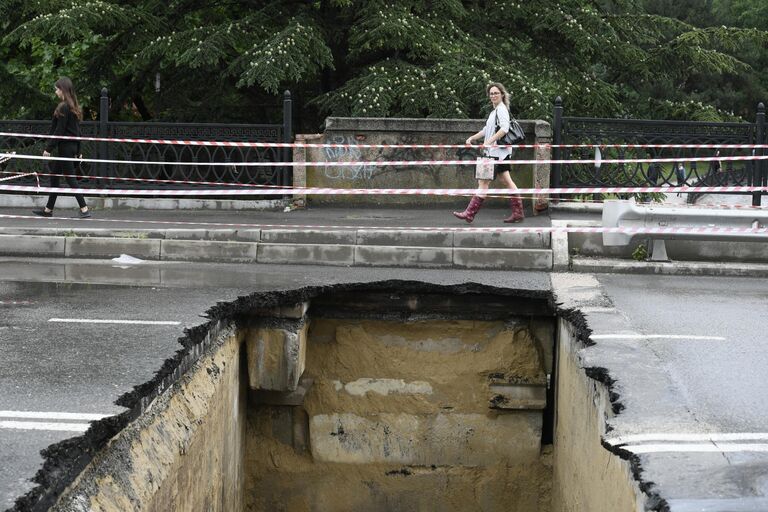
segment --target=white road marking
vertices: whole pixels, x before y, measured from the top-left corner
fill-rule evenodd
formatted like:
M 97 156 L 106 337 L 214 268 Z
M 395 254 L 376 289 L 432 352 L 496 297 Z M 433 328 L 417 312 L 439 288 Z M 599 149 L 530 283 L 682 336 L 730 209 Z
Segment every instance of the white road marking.
M 768 452 L 768 444 L 724 444 L 702 443 L 700 444 L 659 444 L 633 445 L 623 446 L 622 448 L 635 454 L 652 453 L 677 452 Z
M 156 321 L 134 320 L 101 319 L 83 319 L 73 318 L 69 319 L 61 318 L 51 318 L 48 322 L 69 323 L 83 323 L 106 324 L 119 324 L 142 325 L 180 325 L 180 322 L 174 321 Z
M 648 433 L 644 434 L 640 434 L 621 436 L 613 438 L 607 438 L 605 441 L 609 444 L 615 446 L 623 444 L 636 443 L 640 443 L 652 441 L 666 442 L 704 442 L 711 441 L 715 442 L 728 441 L 764 441 L 768 440 L 768 433 Z
M 39 422 L 7 421 L 0 421 L 0 429 L 33 430 L 65 431 L 78 432 L 85 432 L 90 426 L 89 424 L 77 423 L 61 423 Z
M 74 413 L 58 412 L 15 411 L 5 410 L 0 410 L 0 418 L 34 419 L 55 420 L 70 420 L 93 421 L 103 419 L 112 415 L 100 414 Z
M 596 335 L 594 334 L 589 337 L 594 340 L 609 339 L 662 339 L 685 340 L 698 340 L 721 341 L 725 341 L 726 338 L 717 336 L 683 335 L 663 334 L 600 334 Z

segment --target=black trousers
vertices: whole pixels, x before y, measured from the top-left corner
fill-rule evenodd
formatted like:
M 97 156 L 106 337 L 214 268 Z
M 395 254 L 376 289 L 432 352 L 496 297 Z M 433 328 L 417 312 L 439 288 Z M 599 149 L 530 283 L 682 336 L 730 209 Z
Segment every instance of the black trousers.
M 63 174 L 68 187 L 73 188 L 78 188 L 78 183 L 74 176 L 75 172 L 75 162 L 71 161 L 52 161 L 49 166 L 52 174 Z M 65 158 L 73 158 L 77 157 L 78 147 L 76 143 L 68 142 L 58 144 L 57 156 Z M 47 210 L 53 210 L 58 196 L 58 194 L 50 194 L 46 206 Z M 60 187 L 60 176 L 50 176 L 50 183 L 51 187 Z M 75 198 L 80 208 L 84 208 L 86 205 L 85 199 L 82 195 L 76 194 Z

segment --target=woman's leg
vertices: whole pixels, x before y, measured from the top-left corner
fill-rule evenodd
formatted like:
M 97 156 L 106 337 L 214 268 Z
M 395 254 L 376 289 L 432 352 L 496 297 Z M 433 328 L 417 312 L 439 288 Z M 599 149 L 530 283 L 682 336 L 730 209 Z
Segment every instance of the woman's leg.
M 78 184 L 76 179 L 74 176 L 76 167 L 74 161 L 60 161 L 61 173 L 65 175 L 66 182 L 69 188 L 78 188 Z M 59 146 L 59 152 L 60 156 L 68 158 L 75 158 L 77 155 L 77 146 L 73 144 L 63 144 Z M 76 193 L 75 198 L 82 213 L 89 211 L 83 196 Z
M 87 206 L 83 195 L 77 194 L 74 196 L 81 210 L 85 211 L 87 210 Z M 78 188 L 79 185 L 76 180 L 74 176 L 67 175 L 65 179 L 66 179 L 67 185 L 71 188 Z
M 473 221 L 476 214 L 482 206 L 491 180 L 478 180 L 478 191 L 471 199 L 469 204 L 463 212 L 453 212 L 453 215 L 469 223 Z
M 524 211 L 521 197 L 519 195 L 515 195 L 514 192 L 517 191 L 517 187 L 513 181 L 509 172 L 510 171 L 504 171 L 499 175 L 502 180 L 513 193 L 513 194 L 510 200 L 511 211 L 511 215 L 503 220 L 506 223 L 515 223 L 524 220 Z
M 514 191 L 518 190 L 516 185 L 513 181 L 509 172 L 510 171 L 505 171 L 501 173 L 500 172 L 499 176 L 501 179 L 510 190 Z
M 54 209 L 57 198 L 57 194 L 49 194 L 45 209 L 46 212 L 50 212 Z M 58 188 L 60 185 L 60 176 L 56 175 L 57 176 L 50 176 L 50 187 L 54 188 Z M 60 172 L 58 167 L 55 162 L 49 166 L 52 174 L 59 174 Z

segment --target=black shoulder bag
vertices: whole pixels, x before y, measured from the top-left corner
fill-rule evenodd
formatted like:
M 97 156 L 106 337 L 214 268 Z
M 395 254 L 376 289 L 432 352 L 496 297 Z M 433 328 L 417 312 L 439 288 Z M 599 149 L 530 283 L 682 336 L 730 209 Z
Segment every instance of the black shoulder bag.
M 510 129 L 498 142 L 501 144 L 506 145 L 519 144 L 525 140 L 525 135 L 520 123 L 510 116 Z M 500 128 L 498 122 L 498 115 L 496 112 L 496 124 L 495 129 L 497 133 Z

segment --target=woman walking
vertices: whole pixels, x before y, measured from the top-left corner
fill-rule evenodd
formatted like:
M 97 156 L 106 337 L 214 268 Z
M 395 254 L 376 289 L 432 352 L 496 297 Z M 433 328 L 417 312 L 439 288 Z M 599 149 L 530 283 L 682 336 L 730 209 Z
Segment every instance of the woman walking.
M 80 122 L 82 118 L 82 112 L 77 100 L 72 81 L 66 77 L 61 77 L 55 84 L 55 94 L 61 100 L 53 113 L 50 135 L 80 137 Z M 49 157 L 55 149 L 58 157 L 67 158 L 81 158 L 80 141 L 75 140 L 50 138 L 46 144 L 43 156 Z M 50 162 L 51 175 L 50 180 L 51 187 L 60 187 L 60 175 L 64 175 L 67 185 L 71 188 L 77 188 L 78 184 L 74 176 L 75 166 L 73 160 L 59 160 Z M 58 194 L 50 194 L 46 206 L 42 209 L 34 210 L 33 214 L 51 218 Z M 75 198 L 80 208 L 79 218 L 91 218 L 91 213 L 87 206 L 83 196 L 78 194 Z
M 471 136 L 466 140 L 466 144 L 471 144 L 476 140 L 482 140 L 487 152 L 487 156 L 498 161 L 510 160 L 514 149 L 507 146 L 498 146 L 497 141 L 501 140 L 510 129 L 509 99 L 507 90 L 501 83 L 491 83 L 485 88 L 493 108 L 486 122 L 484 129 Z M 469 204 L 463 212 L 452 212 L 457 217 L 471 223 L 484 202 L 491 180 L 478 179 L 478 192 L 471 199 Z M 504 219 L 504 223 L 515 223 L 524 220 L 523 206 L 521 196 L 513 194 L 511 198 L 511 215 Z M 511 164 L 494 164 L 494 179 L 499 176 L 510 190 L 515 191 L 517 187 L 510 176 Z

